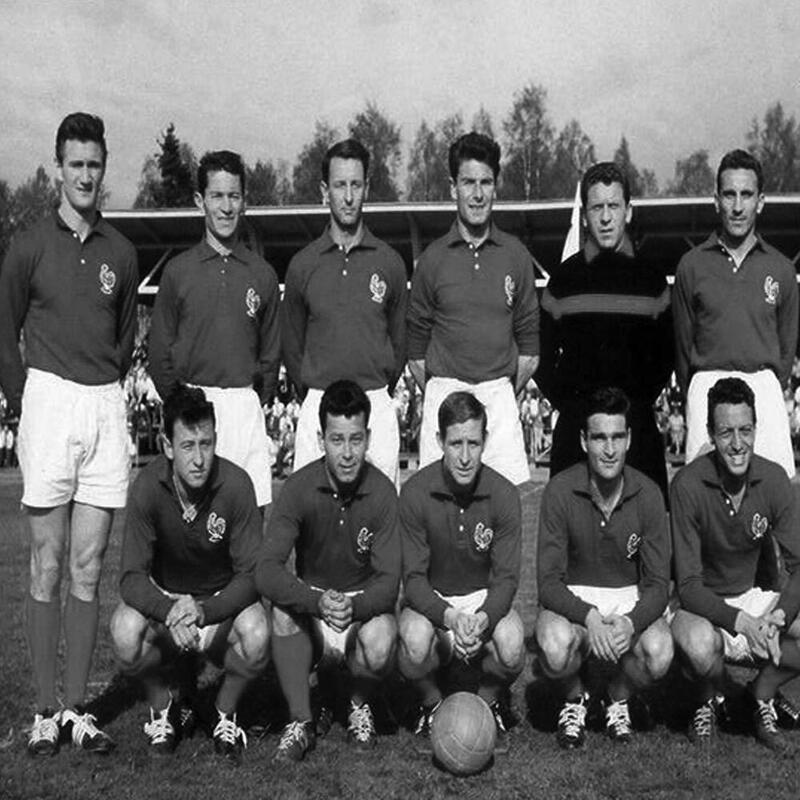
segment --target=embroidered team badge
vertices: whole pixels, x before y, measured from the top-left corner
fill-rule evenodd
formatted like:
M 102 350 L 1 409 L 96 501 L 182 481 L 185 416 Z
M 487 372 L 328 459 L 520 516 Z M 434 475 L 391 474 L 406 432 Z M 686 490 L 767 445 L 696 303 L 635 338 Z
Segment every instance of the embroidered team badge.
M 514 280 L 508 273 L 505 277 L 504 285 L 506 304 L 509 308 L 513 307 L 516 289 L 516 285 Z
M 381 304 L 384 300 L 387 289 L 387 285 L 385 281 L 381 279 L 377 273 L 373 273 L 371 277 L 369 287 L 371 294 L 371 300 L 376 303 Z
M 635 558 L 639 551 L 641 545 L 642 539 L 640 535 L 636 533 L 632 533 L 628 538 L 626 544 L 626 556 L 629 561 Z
M 247 316 L 253 318 L 255 317 L 257 312 L 260 307 L 261 301 L 260 295 L 251 287 L 247 289 L 246 298 Z
M 226 520 L 213 512 L 209 514 L 207 522 L 207 529 L 209 536 L 209 541 L 212 543 L 216 543 L 222 540 L 224 536 L 226 528 Z
M 116 284 L 116 276 L 112 269 L 105 263 L 103 263 L 100 268 L 99 275 L 100 289 L 103 294 L 107 295 L 111 295 Z
M 486 527 L 480 521 L 476 526 L 474 534 L 474 542 L 478 552 L 486 552 L 489 548 L 493 539 L 493 529 Z
M 357 551 L 360 555 L 365 555 L 370 551 L 373 538 L 374 538 L 374 534 L 365 527 L 362 527 L 358 534 L 356 543 Z
M 765 536 L 769 526 L 768 518 L 762 517 L 759 513 L 755 513 L 751 522 L 751 532 L 753 540 L 758 540 Z
M 765 301 L 771 305 L 776 305 L 779 294 L 780 287 L 779 286 L 779 282 L 774 280 L 771 276 L 767 276 L 764 282 Z

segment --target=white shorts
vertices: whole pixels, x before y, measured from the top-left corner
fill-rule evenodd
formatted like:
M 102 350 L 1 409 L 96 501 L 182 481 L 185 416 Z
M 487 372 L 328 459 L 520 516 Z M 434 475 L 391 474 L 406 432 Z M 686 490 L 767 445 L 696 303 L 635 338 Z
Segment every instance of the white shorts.
M 581 600 L 597 608 L 601 616 L 605 617 L 613 614 L 624 615 L 632 611 L 639 599 L 639 591 L 637 585 L 618 587 L 600 587 L 581 585 L 567 585 L 568 589 Z
M 447 596 L 442 595 L 438 592 L 435 593 L 456 610 L 469 614 L 475 614 L 484 603 L 488 593 L 486 589 L 481 589 L 465 595 Z M 446 664 L 452 660 L 455 649 L 455 639 L 452 630 L 436 629 L 439 645 L 445 650 L 440 655 L 442 662 Z
M 345 659 L 348 652 L 353 647 L 353 641 L 360 627 L 361 622 L 353 622 L 344 631 L 337 631 L 321 618 L 316 616 L 310 616 L 313 637 L 320 650 L 319 663 L 342 663 Z M 354 597 L 363 593 L 360 590 L 342 593 L 348 597 Z
M 760 617 L 773 610 L 779 599 L 779 593 L 755 587 L 738 596 L 723 598 L 726 604 L 743 611 L 755 617 Z M 732 634 L 725 630 L 720 628 L 724 643 L 724 655 L 727 660 L 737 662 L 754 660 L 754 655 L 744 634 Z
M 370 442 L 366 458 L 399 488 L 399 432 L 396 409 L 386 387 L 366 391 L 371 404 L 369 427 L 370 431 Z M 297 423 L 293 469 L 297 471 L 302 467 L 320 458 L 323 453 L 319 443 L 318 434 L 320 429 L 319 414 L 319 407 L 324 391 L 310 388 L 301 406 Z
M 219 622 L 198 628 L 197 650 L 201 653 L 206 653 L 211 646 L 221 627 L 226 629 L 226 636 L 233 622 L 233 618 L 228 618 Z M 180 594 L 168 592 L 153 581 L 151 576 L 151 583 L 163 594 L 167 597 L 174 600 L 178 599 Z M 165 628 L 164 623 L 158 623 L 158 626 Z
M 487 439 L 481 460 L 516 485 L 530 479 L 530 470 L 525 450 L 522 427 L 512 383 L 508 378 L 500 378 L 475 384 L 471 384 L 452 378 L 432 377 L 426 382 L 420 438 L 420 468 L 439 460 L 443 455 L 437 439 L 438 425 L 438 410 L 443 400 L 453 391 L 469 391 L 484 404 L 487 414 Z
M 100 508 L 122 508 L 126 503 L 130 469 L 125 397 L 120 382 L 94 386 L 82 385 L 40 370 L 29 369 L 24 389 L 18 442 L 19 460 L 24 480 L 23 505 L 37 508 L 52 508 L 74 501 Z
M 213 402 L 216 419 L 216 454 L 230 460 L 248 473 L 253 484 L 258 506 L 264 506 L 272 502 L 272 491 L 271 458 L 265 419 L 257 394 L 251 387 L 225 388 L 200 386 L 209 401 Z
M 707 398 L 709 389 L 721 378 L 736 377 L 746 382 L 754 392 L 756 404 L 756 433 L 754 452 L 781 465 L 791 480 L 795 474 L 794 454 L 792 447 L 789 422 L 782 391 L 778 379 L 772 370 L 764 369 L 754 373 L 716 370 L 698 372 L 693 375 L 687 392 L 686 411 L 687 430 L 685 451 L 687 463 L 696 457 L 712 449 L 707 427 Z

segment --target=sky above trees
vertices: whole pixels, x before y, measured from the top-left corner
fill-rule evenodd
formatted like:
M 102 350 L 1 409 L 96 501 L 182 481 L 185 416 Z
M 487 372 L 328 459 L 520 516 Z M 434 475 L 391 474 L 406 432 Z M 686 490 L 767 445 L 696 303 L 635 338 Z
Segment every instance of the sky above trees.
M 764 125 L 766 113 L 780 100 L 785 123 L 800 114 L 800 17 L 792 0 L 773 0 L 759 7 L 739 0 L 632 0 L 611 5 L 585 0 L 515 0 L 446 2 L 354 0 L 331 7 L 308 0 L 239 0 L 233 3 L 146 0 L 132 4 L 79 0 L 39 3 L 7 0 L 0 11 L 5 106 L 1 178 L 14 188 L 31 178 L 41 163 L 52 177 L 52 138 L 60 117 L 79 108 L 101 114 L 107 123 L 111 156 L 107 178 L 111 207 L 130 207 L 136 195 L 145 159 L 155 156 L 168 123 L 195 154 L 221 147 L 238 150 L 266 183 L 291 180 L 320 124 L 345 135 L 352 121 L 372 105 L 399 134 L 399 158 L 392 154 L 400 193 L 407 191 L 406 176 L 422 121 L 432 130 L 459 115 L 466 127 L 482 112 L 502 142 L 513 139 L 505 126 L 517 94 L 535 86 L 546 91 L 546 110 L 555 145 L 561 137 L 560 160 L 546 176 L 532 152 L 516 154 L 533 169 L 521 172 L 524 195 L 541 180 L 562 180 L 592 144 L 597 158 L 612 158 L 624 139 L 642 180 L 656 179 L 662 191 L 672 182 L 695 185 L 702 172 L 702 150 L 712 169 L 725 149 L 746 145 L 754 118 Z M 689 162 L 680 176 L 674 169 L 678 160 Z

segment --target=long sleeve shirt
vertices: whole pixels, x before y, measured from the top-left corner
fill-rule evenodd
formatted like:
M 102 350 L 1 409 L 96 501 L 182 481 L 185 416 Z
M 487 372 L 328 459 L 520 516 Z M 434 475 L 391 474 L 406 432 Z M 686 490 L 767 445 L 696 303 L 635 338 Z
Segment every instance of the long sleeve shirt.
M 398 253 L 365 229 L 361 240 L 347 251 L 335 244 L 328 230 L 293 258 L 287 271 L 284 297 L 281 307 L 283 357 L 289 377 L 303 394 L 310 388 L 324 390 L 334 380 L 349 378 L 368 390 L 394 385 L 402 371 L 406 358 L 405 318 L 407 307 L 407 278 L 405 266 Z
M 186 521 L 173 481 L 171 464 L 162 454 L 144 468 L 134 483 L 128 505 L 122 552 L 120 590 L 123 601 L 149 618 L 163 623 L 174 601 L 163 593 L 189 594 L 203 601 L 206 624 L 213 624 L 232 617 L 258 599 L 252 575 L 261 540 L 261 516 L 257 507 L 251 481 L 245 472 L 224 458 L 216 457 L 209 477 L 206 495 L 196 508 L 197 514 L 193 521 Z
M 782 590 L 776 607 L 784 610 L 787 623 L 795 619 L 800 607 L 800 520 L 794 491 L 782 467 L 756 455 L 752 456 L 743 497 L 738 512 L 723 487 L 714 452 L 698 457 L 678 472 L 671 485 L 670 507 L 677 588 L 682 607 L 733 633 L 738 610 L 724 602 L 724 598 L 742 594 L 753 587 L 765 537 L 771 538 L 780 548 L 789 579 Z
M 149 350 L 151 371 L 158 393 L 165 399 L 178 382 L 225 388 L 257 387 L 263 404 L 275 393 L 280 356 L 279 309 L 279 288 L 275 272 L 267 262 L 239 242 L 231 254 L 225 257 L 203 240 L 168 263 L 162 276 L 152 315 Z
M 325 590 L 360 593 L 353 597 L 353 620 L 362 622 L 382 613 L 389 613 L 393 610 L 398 591 L 401 563 L 400 545 L 397 527 L 397 497 L 393 484 L 375 467 L 367 462 L 354 490 L 345 495 L 331 484 L 323 459 L 319 459 L 290 476 L 274 504 L 256 572 L 256 584 L 259 591 L 274 603 L 298 613 L 318 615 L 318 601 Z M 294 550 L 296 575 L 287 568 L 287 560 Z
M 588 261 L 584 249 L 553 270 L 542 298 L 541 341 L 541 360 L 535 377 L 538 386 L 557 408 L 586 396 L 599 386 L 620 386 L 631 398 L 653 403 L 673 370 L 673 348 L 669 290 L 664 276 L 630 252 L 598 253 Z
M 135 336 L 138 274 L 136 255 L 133 245 L 100 216 L 84 241 L 56 213 L 15 238 L 0 269 L 0 383 L 12 409 L 19 410 L 27 366 L 85 385 L 99 385 L 121 380 L 130 367 Z M 23 328 L 25 337 L 25 364 L 20 354 L 19 338 Z
M 684 256 L 677 267 L 673 297 L 676 371 L 679 384 L 685 392 L 693 372 L 708 370 L 732 370 L 750 373 L 766 367 L 774 371 L 783 386 L 789 379 L 798 341 L 798 289 L 794 265 L 777 250 L 759 237 L 738 268 L 716 233 Z
M 662 614 L 667 605 L 671 550 L 665 507 L 661 491 L 653 481 L 628 465 L 623 468 L 623 493 L 608 519 L 593 500 L 587 463 L 580 463 L 558 474 L 546 485 L 540 510 L 537 566 L 539 599 L 542 606 L 582 625 L 592 607 L 569 590 L 570 585 L 617 588 L 635 585 L 639 588 L 639 600 L 628 615 L 637 634 L 645 629 Z
M 412 282 L 408 316 L 408 355 L 410 360 L 425 360 L 426 373 L 433 376 L 455 378 L 472 383 L 515 376 L 520 356 L 534 356 L 539 354 L 539 310 L 532 259 L 525 247 L 518 239 L 492 225 L 487 239 L 477 248 L 463 240 L 455 222 L 447 234 L 432 243 L 420 257 Z
M 400 515 L 405 599 L 411 607 L 428 618 L 435 626 L 444 627 L 444 614 L 449 605 L 442 597 L 464 595 L 486 588 L 487 596 L 479 611 L 486 612 L 489 622 L 486 634 L 490 636 L 498 622 L 509 610 L 518 585 L 521 554 L 521 509 L 518 491 L 511 483 L 485 464 L 481 466 L 477 482 L 470 496 L 464 497 L 455 494 L 445 477 L 442 461 L 429 465 L 409 478 L 401 490 Z

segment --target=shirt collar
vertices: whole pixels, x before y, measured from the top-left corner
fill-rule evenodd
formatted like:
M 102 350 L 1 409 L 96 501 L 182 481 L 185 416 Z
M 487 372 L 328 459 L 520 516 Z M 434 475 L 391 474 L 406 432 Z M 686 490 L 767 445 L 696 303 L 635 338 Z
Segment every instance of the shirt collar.
M 699 464 L 700 478 L 706 485 L 722 489 L 723 483 L 722 473 L 716 456 L 716 452 L 712 450 L 697 459 Z M 753 453 L 747 475 L 747 485 L 752 486 L 762 481 L 765 477 L 764 464 L 762 459 Z
M 109 223 L 103 218 L 102 214 L 98 209 L 96 222 L 89 231 L 85 241 L 94 234 L 107 235 Z M 53 210 L 53 219 L 57 228 L 73 235 L 75 232 L 64 220 L 58 211 L 58 206 Z
M 223 257 L 218 251 L 209 244 L 204 233 L 202 241 L 197 246 L 199 253 L 199 260 L 206 261 Z M 249 259 L 250 252 L 240 238 L 230 253 L 230 257 L 236 258 L 239 261 L 246 263 Z
M 445 478 L 443 458 L 438 462 L 439 468 L 432 470 L 432 475 L 429 487 L 429 493 L 433 496 L 437 496 L 455 500 L 456 498 Z M 483 464 L 479 471 L 476 483 L 471 496 L 468 498 L 470 503 L 474 500 L 489 497 L 491 493 L 490 481 L 490 477 Z
M 594 240 L 589 237 L 587 237 L 583 250 L 586 263 L 590 264 L 600 255 L 606 251 L 601 250 Z M 627 232 L 623 236 L 619 249 L 613 252 L 624 255 L 632 259 L 635 255 L 633 245 Z
M 172 463 L 166 456 L 162 454 L 158 458 L 162 459 L 162 463 L 158 465 L 157 472 L 159 481 L 173 494 L 175 493 L 173 480 Z M 224 483 L 219 466 L 219 458 L 215 455 L 207 485 L 212 490 L 216 490 Z
M 726 254 L 729 252 L 722 239 L 719 231 L 715 231 L 703 242 L 699 245 L 702 250 L 715 250 L 720 251 Z M 763 251 L 766 251 L 765 243 L 760 234 L 756 230 L 755 235 L 755 241 L 751 249 L 748 254 L 757 248 Z
M 361 240 L 350 248 L 349 253 L 362 248 L 369 249 L 375 249 L 379 246 L 379 241 L 369 229 L 365 223 L 362 223 L 362 235 Z M 320 253 L 326 253 L 333 249 L 338 249 L 339 245 L 333 240 L 330 230 L 330 223 L 328 223 L 318 240 Z
M 462 236 L 458 226 L 457 220 L 454 220 L 445 237 L 445 243 L 447 247 L 453 247 L 457 245 L 466 245 L 468 244 Z M 499 238 L 500 232 L 493 220 L 491 220 L 488 234 L 485 240 L 481 243 L 480 248 L 489 243 L 500 245 L 500 240 Z
M 325 456 L 321 456 L 318 460 L 314 462 L 314 472 L 313 481 L 318 491 L 331 495 L 339 494 L 338 490 L 334 488 L 329 477 L 325 463 Z M 372 480 L 369 462 L 365 462 L 353 491 L 347 494 L 351 497 L 359 497 L 364 496 L 370 493 L 372 489 Z
M 637 495 L 642 490 L 642 484 L 638 473 L 626 464 L 623 468 L 623 490 L 619 502 L 621 503 Z M 592 492 L 588 462 L 584 462 L 585 468 L 582 475 L 581 481 L 573 488 L 573 492 L 578 495 L 592 499 Z

